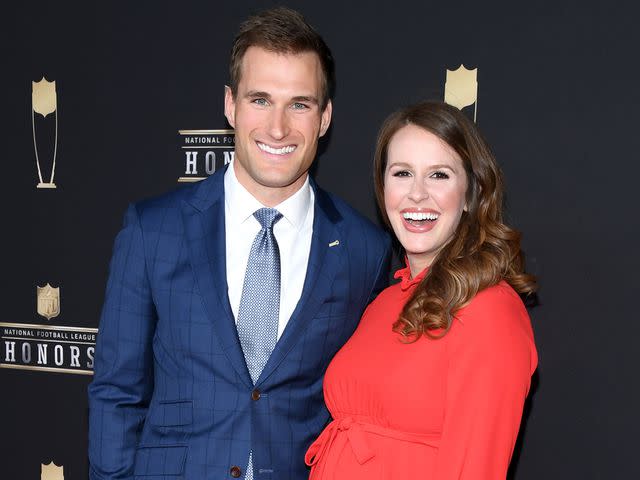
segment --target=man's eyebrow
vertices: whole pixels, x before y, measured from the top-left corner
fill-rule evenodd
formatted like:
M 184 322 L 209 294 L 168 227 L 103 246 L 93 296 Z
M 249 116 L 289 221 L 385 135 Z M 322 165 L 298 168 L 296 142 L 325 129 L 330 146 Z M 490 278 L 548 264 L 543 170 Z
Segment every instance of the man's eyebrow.
M 261 91 L 250 91 L 245 94 L 245 98 L 261 98 L 270 99 L 271 97 L 269 93 Z
M 290 99 L 291 102 L 304 102 L 311 103 L 317 105 L 320 103 L 317 97 L 312 95 L 298 95 L 300 96 L 295 96 Z M 258 98 L 264 98 L 268 100 L 272 99 L 270 94 L 268 92 L 260 91 L 250 91 L 245 94 L 245 98 L 253 99 Z
M 318 98 L 314 96 L 296 96 L 292 98 L 293 103 L 294 102 L 304 102 L 316 104 L 316 105 L 319 104 Z

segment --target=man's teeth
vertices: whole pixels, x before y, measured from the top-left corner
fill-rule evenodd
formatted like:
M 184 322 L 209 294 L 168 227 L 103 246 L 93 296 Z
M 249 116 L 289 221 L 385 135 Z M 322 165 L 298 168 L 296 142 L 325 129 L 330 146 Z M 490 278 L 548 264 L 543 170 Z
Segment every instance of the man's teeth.
M 430 213 L 422 212 L 403 212 L 403 217 L 408 220 L 415 221 L 421 221 L 425 220 L 434 221 L 439 217 L 439 214 L 428 212 Z
M 280 148 L 274 148 L 269 146 L 265 144 L 259 143 L 257 142 L 258 147 L 262 150 L 268 153 L 273 154 L 282 155 L 287 154 L 293 152 L 296 148 L 296 146 L 287 146 Z

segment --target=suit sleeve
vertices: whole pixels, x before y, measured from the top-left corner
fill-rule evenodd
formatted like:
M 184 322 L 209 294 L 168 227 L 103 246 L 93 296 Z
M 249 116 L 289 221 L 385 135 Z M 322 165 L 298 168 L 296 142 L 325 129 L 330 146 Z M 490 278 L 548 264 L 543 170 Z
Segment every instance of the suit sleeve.
M 373 284 L 366 305 L 370 304 L 375 299 L 379 293 L 387 287 L 389 283 L 390 268 L 391 250 L 391 242 L 388 235 L 384 234 L 381 244 L 382 246 L 381 253 L 376 254 L 377 264 L 374 283 Z
M 89 455 L 91 480 L 110 479 L 132 479 L 136 448 L 153 387 L 152 341 L 156 320 L 156 316 L 146 269 L 142 230 L 135 206 L 130 206 L 125 216 L 124 227 L 116 237 L 97 341 L 93 381 L 89 387 Z
M 434 480 L 505 480 L 521 420 L 523 405 L 529 390 L 531 376 L 536 367 L 537 359 L 529 318 L 518 296 L 508 287 L 499 285 L 481 292 L 461 314 L 447 335 L 452 335 L 448 349 L 449 365 L 447 375 L 445 415 Z

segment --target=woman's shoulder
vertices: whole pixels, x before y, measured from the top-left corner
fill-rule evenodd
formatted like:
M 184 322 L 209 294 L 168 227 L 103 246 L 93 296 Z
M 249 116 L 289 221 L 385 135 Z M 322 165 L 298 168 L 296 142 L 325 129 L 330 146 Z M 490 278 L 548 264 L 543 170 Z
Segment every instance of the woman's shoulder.
M 501 339 L 513 340 L 515 336 L 525 337 L 533 342 L 533 334 L 529 315 L 519 294 L 504 280 L 497 284 L 478 292 L 475 297 L 455 314 L 452 329 L 456 328 L 476 338 L 491 339 L 492 343 Z
M 537 352 L 531 322 L 525 306 L 517 293 L 504 281 L 479 292 L 472 300 L 455 315 L 450 330 L 447 334 L 449 338 L 447 351 L 455 359 L 465 358 L 476 365 L 494 365 L 502 369 L 521 367 L 530 374 L 535 370 L 537 363 Z
M 496 284 L 486 288 L 480 291 L 459 311 L 460 315 L 479 314 L 489 314 L 490 317 L 500 320 L 505 315 L 509 316 L 514 315 L 527 315 L 526 309 L 520 295 L 504 280 Z

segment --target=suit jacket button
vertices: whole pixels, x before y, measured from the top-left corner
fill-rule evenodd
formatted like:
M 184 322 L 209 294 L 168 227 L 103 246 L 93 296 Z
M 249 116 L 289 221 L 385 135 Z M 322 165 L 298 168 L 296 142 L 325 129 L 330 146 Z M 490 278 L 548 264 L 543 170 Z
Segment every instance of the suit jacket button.
M 230 470 L 230 473 L 233 478 L 238 478 L 241 476 L 242 472 L 241 473 L 241 468 L 237 466 L 232 466 Z
M 256 401 L 260 399 L 261 395 L 259 390 L 256 389 L 252 391 L 251 396 L 252 400 Z

